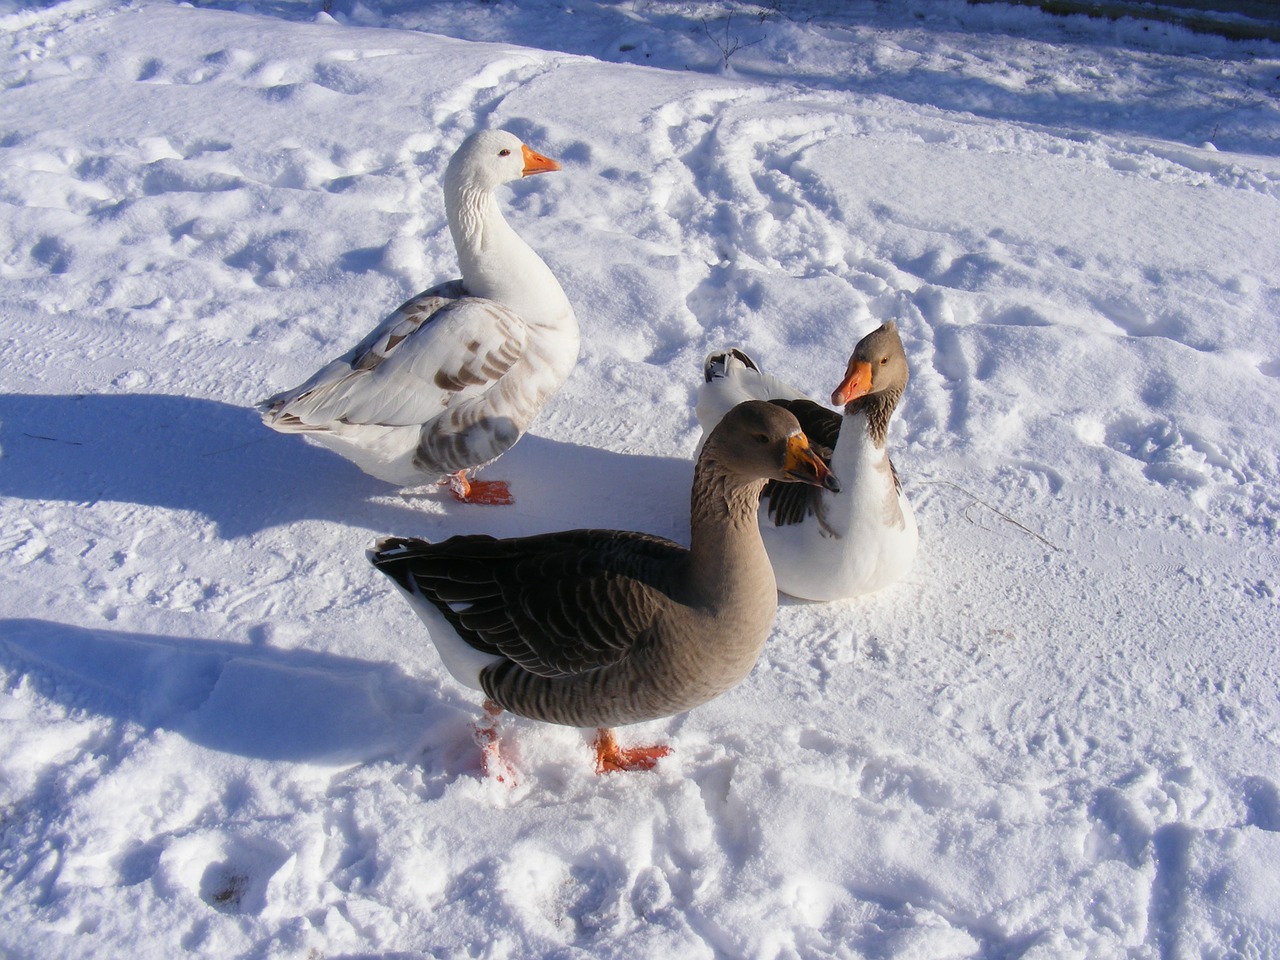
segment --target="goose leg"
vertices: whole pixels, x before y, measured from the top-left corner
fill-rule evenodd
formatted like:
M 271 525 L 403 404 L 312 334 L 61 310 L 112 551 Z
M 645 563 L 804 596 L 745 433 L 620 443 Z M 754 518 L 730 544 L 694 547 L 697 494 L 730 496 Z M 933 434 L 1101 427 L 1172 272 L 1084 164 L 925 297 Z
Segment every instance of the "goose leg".
M 512 787 L 518 785 L 514 769 L 500 752 L 500 740 L 497 728 L 499 715 L 503 712 L 503 708 L 487 698 L 484 703 L 484 719 L 474 724 L 474 737 L 481 750 L 481 763 L 482 775 L 486 778 L 491 778 L 502 784 Z
M 593 744 L 596 751 L 596 774 L 620 771 L 639 771 L 652 769 L 660 758 L 671 754 L 671 747 L 664 745 L 655 745 L 644 747 L 621 748 L 618 744 L 611 728 L 598 728 Z
M 448 483 L 455 498 L 461 502 L 488 505 L 509 505 L 515 502 L 506 482 L 501 480 L 485 481 L 467 478 L 463 471 L 448 476 Z

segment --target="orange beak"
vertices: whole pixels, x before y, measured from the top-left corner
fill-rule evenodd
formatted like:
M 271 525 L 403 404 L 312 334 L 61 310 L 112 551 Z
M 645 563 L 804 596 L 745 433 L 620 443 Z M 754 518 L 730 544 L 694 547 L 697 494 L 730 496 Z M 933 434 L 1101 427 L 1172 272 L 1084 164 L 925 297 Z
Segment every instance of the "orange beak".
M 522 144 L 522 149 L 524 162 L 523 175 L 527 176 L 535 173 L 558 171 L 561 167 L 559 163 L 532 150 L 527 146 Z
M 813 451 L 806 436 L 801 432 L 788 437 L 786 454 L 784 462 L 784 472 L 788 478 L 837 492 L 841 489 L 838 480 L 824 462 Z
M 831 401 L 834 405 L 842 406 L 870 392 L 872 384 L 872 369 L 869 362 L 863 360 L 851 361 L 844 378 L 832 394 Z

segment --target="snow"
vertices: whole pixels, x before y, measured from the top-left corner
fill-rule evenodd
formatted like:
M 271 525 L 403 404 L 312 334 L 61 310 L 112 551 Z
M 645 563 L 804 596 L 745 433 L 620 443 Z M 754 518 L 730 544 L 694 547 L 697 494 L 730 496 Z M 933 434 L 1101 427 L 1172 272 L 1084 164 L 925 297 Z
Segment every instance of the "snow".
M 1280 568 L 1280 47 L 1229 42 L 1156 24 L 1050 17 L 1026 8 L 949 2 L 783 4 L 783 10 L 689 2 L 336 3 L 330 15 L 302 3 L 0 2 L 0 326 L 5 362 L 0 372 L 0 955 L 23 958 L 158 957 L 1096 958 L 1280 958 L 1280 660 L 1275 643 Z M 815 398 L 830 394 L 858 337 L 890 317 L 899 321 L 913 377 L 891 428 L 891 450 L 921 526 L 921 554 L 905 581 L 858 602 L 783 602 L 765 655 L 742 686 L 690 714 L 619 731 L 623 743 L 660 738 L 675 748 L 652 774 L 594 776 L 584 733 L 505 717 L 502 730 L 521 780 L 513 790 L 482 779 L 471 727 L 480 705 L 445 673 L 419 622 L 363 555 L 376 535 L 512 534 L 603 525 L 686 537 L 695 391 L 706 352 L 732 343 Z M 462 507 L 442 493 L 406 498 L 326 451 L 262 427 L 251 405 L 344 351 L 403 298 L 456 272 L 438 180 L 455 145 L 483 124 L 508 127 L 566 169 L 512 186 L 501 199 L 511 221 L 557 272 L 583 324 L 580 364 L 528 436 L 488 472 L 512 481 L 514 508 Z

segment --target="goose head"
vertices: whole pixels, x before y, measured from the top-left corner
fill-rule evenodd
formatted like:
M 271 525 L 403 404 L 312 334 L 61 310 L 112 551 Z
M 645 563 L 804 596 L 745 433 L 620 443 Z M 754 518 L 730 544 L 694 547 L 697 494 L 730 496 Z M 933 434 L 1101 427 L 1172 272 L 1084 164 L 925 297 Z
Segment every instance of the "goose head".
M 488 129 L 478 131 L 467 138 L 451 158 L 445 173 L 446 191 L 460 192 L 468 189 L 490 191 L 503 184 L 537 173 L 559 170 L 561 166 L 557 162 L 532 150 L 514 135 L 504 130 Z
M 703 450 L 702 458 L 711 458 L 723 472 L 740 477 L 745 482 L 773 480 L 802 482 L 834 491 L 839 491 L 839 482 L 833 473 L 812 449 L 796 418 L 787 410 L 774 404 L 758 400 L 739 403 L 725 415 L 709 436 Z
M 846 405 L 861 397 L 878 394 L 889 394 L 895 402 L 905 388 L 909 375 L 905 352 L 895 322 L 890 320 L 861 339 L 856 346 L 850 359 L 844 377 L 832 395 L 831 402 L 835 405 Z

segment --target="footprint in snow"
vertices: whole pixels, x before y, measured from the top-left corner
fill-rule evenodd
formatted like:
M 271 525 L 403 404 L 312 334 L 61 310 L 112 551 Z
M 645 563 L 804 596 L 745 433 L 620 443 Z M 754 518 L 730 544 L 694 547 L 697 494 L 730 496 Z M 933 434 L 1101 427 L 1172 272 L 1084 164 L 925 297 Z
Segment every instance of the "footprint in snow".
M 227 845 L 225 859 L 208 864 L 200 879 L 199 896 L 212 908 L 226 914 L 259 914 L 267 907 L 269 881 L 289 859 L 289 852 L 277 842 L 259 838 L 233 838 Z
M 1141 463 L 1143 474 L 1150 480 L 1163 486 L 1188 488 L 1193 491 L 1203 488 L 1215 479 L 1215 473 L 1228 477 L 1236 483 L 1243 477 L 1225 454 L 1209 441 L 1177 426 L 1174 422 L 1162 419 L 1146 420 L 1129 414 L 1115 418 L 1105 427 L 1103 439 L 1105 445 Z
M 1269 832 L 1280 832 L 1280 786 L 1264 776 L 1248 776 L 1244 782 L 1244 800 L 1246 808 L 1247 824 Z

